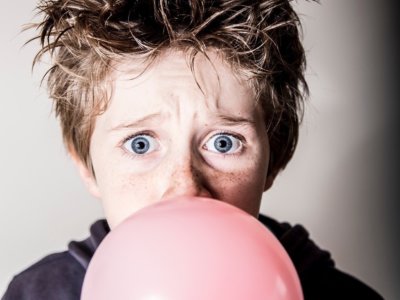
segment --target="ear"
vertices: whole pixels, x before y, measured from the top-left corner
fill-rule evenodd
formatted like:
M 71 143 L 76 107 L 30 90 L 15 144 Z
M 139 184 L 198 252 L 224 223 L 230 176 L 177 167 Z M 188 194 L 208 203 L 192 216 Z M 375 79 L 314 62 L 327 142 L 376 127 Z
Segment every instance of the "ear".
M 268 172 L 264 187 L 264 192 L 271 188 L 276 177 L 279 171 L 280 170 L 268 170 Z
M 273 161 L 273 153 L 271 149 L 268 150 L 270 150 L 268 159 L 268 163 L 266 179 L 264 187 L 264 192 L 271 188 L 276 177 L 279 171 L 279 169 L 276 169 L 276 167 L 272 169 Z
M 86 165 L 82 160 L 77 154 L 74 148 L 70 146 L 69 148 L 68 146 L 68 151 L 72 160 L 74 164 L 77 168 L 80 176 L 86 187 L 90 193 L 92 195 L 97 198 L 100 198 L 100 192 L 94 175 L 92 171 Z

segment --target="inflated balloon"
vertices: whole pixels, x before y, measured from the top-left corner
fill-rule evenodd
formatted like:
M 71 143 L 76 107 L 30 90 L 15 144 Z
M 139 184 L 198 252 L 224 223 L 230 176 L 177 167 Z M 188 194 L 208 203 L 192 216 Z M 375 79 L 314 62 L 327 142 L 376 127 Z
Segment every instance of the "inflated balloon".
M 280 300 L 299 300 L 303 299 L 299 278 L 289 257 L 277 239 L 255 218 L 235 207 L 214 199 L 181 197 L 176 199 L 163 201 L 143 209 L 133 214 L 109 233 L 100 245 L 89 265 L 84 281 L 81 300 L 125 300 Z

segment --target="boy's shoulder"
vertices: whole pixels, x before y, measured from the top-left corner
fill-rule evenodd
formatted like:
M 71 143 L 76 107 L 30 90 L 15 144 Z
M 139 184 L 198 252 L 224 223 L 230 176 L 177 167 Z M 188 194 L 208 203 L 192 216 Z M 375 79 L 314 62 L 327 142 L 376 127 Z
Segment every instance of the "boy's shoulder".
M 28 299 L 61 299 L 59 300 L 79 299 L 84 275 L 86 270 L 82 266 L 68 251 L 48 255 L 14 277 L 10 283 L 6 292 L 2 299 L 3 300 Z
M 1 300 L 46 299 L 71 300 L 80 298 L 81 289 L 87 266 L 97 247 L 109 231 L 108 223 L 104 220 L 97 220 L 90 228 L 90 236 L 86 239 L 82 241 L 73 241 L 69 243 L 67 251 L 51 254 L 43 258 L 26 269 L 14 277 L 10 283 L 6 292 Z
M 357 295 L 357 299 L 381 300 L 384 298 L 370 287 L 356 278 L 336 268 L 334 261 L 329 252 L 320 248 L 310 237 L 309 233 L 303 226 L 299 224 L 292 226 L 288 223 L 280 223 L 273 219 L 263 215 L 259 215 L 259 220 L 276 236 L 287 252 L 291 259 L 299 275 L 305 300 L 322 299 L 328 300 L 345 299 L 349 299 L 355 297 L 352 295 Z

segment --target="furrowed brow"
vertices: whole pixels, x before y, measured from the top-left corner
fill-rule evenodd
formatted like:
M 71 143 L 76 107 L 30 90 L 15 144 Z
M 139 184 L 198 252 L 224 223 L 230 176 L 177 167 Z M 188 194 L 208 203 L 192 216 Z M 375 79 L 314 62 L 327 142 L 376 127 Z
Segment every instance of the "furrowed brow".
M 133 128 L 142 127 L 147 124 L 150 123 L 158 122 L 164 118 L 164 115 L 160 113 L 154 113 L 132 121 L 123 122 L 117 125 L 110 128 L 110 131 L 115 131 Z
M 222 122 L 224 125 L 253 125 L 256 123 L 255 120 L 254 120 L 250 118 L 241 117 L 230 115 L 220 114 L 218 117 Z

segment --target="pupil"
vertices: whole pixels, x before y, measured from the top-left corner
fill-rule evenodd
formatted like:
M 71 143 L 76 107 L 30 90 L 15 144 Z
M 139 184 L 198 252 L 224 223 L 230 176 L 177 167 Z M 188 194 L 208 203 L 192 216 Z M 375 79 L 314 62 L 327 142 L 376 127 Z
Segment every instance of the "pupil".
M 219 137 L 215 140 L 214 145 L 217 150 L 222 153 L 225 153 L 229 151 L 232 147 L 232 142 L 228 137 L 222 136 L 220 137 Z
M 138 137 L 134 139 L 133 140 L 131 146 L 133 151 L 138 154 L 143 154 L 145 153 L 149 150 L 150 146 L 149 141 L 143 137 Z

